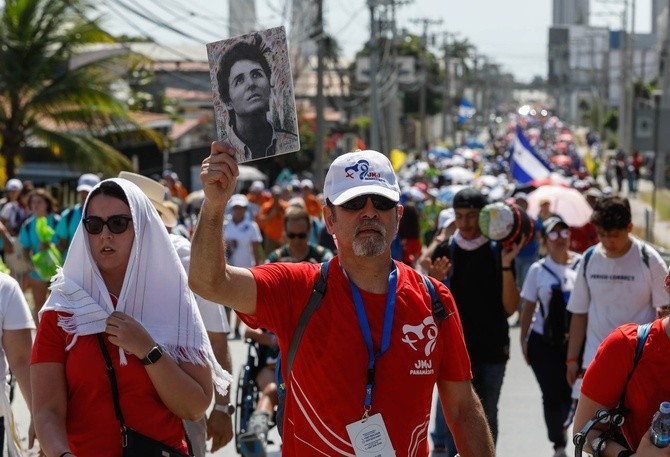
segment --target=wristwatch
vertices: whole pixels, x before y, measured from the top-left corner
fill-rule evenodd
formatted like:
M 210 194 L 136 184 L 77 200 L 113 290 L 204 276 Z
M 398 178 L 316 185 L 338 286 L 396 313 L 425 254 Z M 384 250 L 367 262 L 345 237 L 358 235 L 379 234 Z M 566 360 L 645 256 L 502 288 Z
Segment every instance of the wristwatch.
M 142 365 L 150 365 L 156 363 L 160 359 L 163 354 L 162 348 L 158 344 L 153 347 L 145 357 L 141 359 Z
M 215 404 L 214 409 L 214 410 L 222 412 L 227 415 L 231 416 L 235 413 L 236 409 L 235 405 L 231 403 L 226 403 L 228 404 Z

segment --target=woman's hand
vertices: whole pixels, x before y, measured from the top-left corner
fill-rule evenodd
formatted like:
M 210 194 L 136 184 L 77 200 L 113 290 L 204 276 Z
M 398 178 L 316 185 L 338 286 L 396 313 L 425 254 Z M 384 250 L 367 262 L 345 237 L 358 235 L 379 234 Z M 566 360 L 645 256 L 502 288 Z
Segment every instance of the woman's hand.
M 145 357 L 156 344 L 152 337 L 140 323 L 132 317 L 119 311 L 114 311 L 107 319 L 106 332 L 111 343 L 123 349 L 128 353 L 133 354 L 139 358 Z
M 452 265 L 448 257 L 445 256 L 437 258 L 433 261 L 429 258 L 426 258 L 422 266 L 425 268 L 428 273 L 428 275 L 440 281 L 444 281 Z
M 226 143 L 218 142 L 212 142 L 209 156 L 203 160 L 200 176 L 206 200 L 211 202 L 220 207 L 224 207 L 230 198 L 234 191 L 239 173 L 239 169 L 235 157 L 235 150 L 229 147 Z

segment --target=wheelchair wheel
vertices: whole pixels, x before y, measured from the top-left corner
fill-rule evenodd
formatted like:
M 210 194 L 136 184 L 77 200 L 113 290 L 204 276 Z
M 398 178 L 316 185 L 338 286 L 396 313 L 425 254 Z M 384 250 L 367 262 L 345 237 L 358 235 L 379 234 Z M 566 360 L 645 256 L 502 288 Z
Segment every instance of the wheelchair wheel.
M 241 453 L 239 439 L 240 435 L 248 430 L 248 425 L 249 419 L 256 408 L 258 402 L 259 394 L 255 381 L 255 376 L 257 359 L 255 354 L 256 350 L 254 343 L 249 345 L 247 362 L 243 365 L 238 376 L 238 380 L 236 396 L 236 431 L 235 436 L 237 453 Z

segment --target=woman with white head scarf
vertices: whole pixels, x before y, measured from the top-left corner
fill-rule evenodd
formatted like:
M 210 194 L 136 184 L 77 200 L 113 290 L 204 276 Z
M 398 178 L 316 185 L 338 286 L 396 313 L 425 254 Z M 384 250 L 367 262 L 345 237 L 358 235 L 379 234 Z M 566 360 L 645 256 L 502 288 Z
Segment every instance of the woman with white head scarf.
M 231 381 L 230 373 L 224 372 L 215 360 L 186 277 L 158 214 L 149 200 L 136 185 L 124 179 L 111 179 L 102 182 L 93 189 L 85 203 L 83 219 L 75 234 L 64 266 L 52 280 L 51 295 L 41 312 L 41 320 L 34 345 L 31 366 L 34 424 L 42 450 L 49 456 L 122 456 L 121 434 L 113 403 L 112 390 L 98 336 L 102 336 L 116 374 L 121 411 L 128 427 L 185 453 L 187 448 L 181 419 L 196 419 L 202 416 L 211 402 L 213 384 L 223 395 Z

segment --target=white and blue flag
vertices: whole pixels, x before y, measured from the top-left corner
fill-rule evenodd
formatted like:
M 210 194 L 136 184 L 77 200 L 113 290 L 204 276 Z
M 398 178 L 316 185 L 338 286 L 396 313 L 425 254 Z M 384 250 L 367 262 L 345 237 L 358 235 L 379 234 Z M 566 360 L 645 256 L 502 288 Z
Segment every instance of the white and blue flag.
M 521 127 L 517 126 L 517 130 L 511 150 L 510 162 L 512 174 L 515 180 L 522 184 L 535 180 L 543 179 L 549 177 L 551 170 L 551 165 L 539 155 L 532 147 L 522 132 Z
M 458 111 L 458 124 L 462 124 L 466 122 L 474 116 L 476 112 L 476 110 L 473 106 L 469 101 L 465 99 L 461 99 Z

